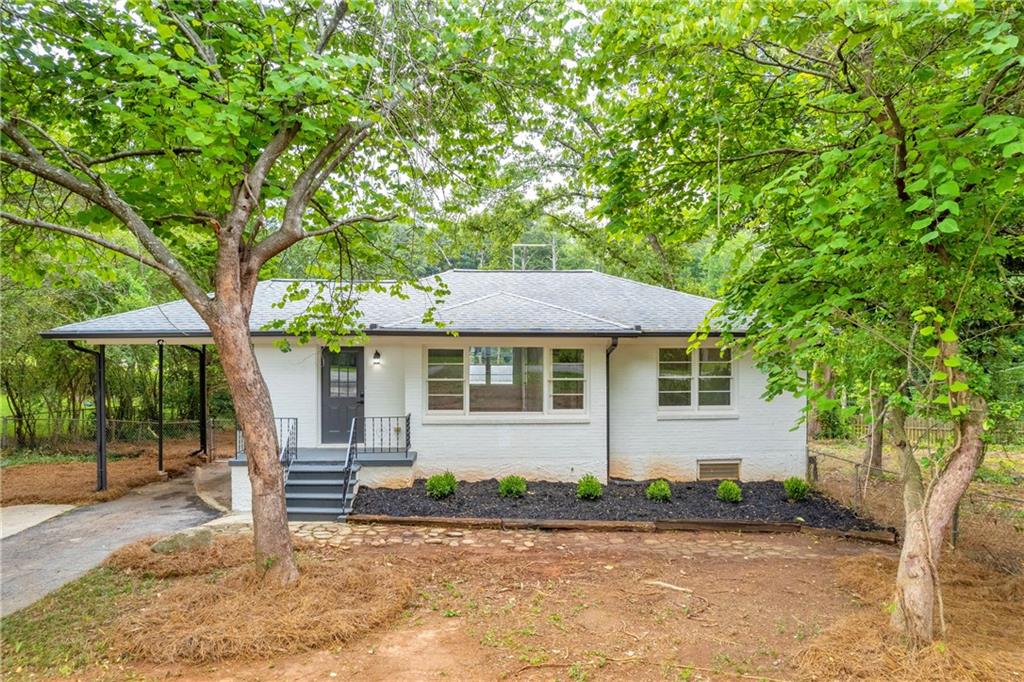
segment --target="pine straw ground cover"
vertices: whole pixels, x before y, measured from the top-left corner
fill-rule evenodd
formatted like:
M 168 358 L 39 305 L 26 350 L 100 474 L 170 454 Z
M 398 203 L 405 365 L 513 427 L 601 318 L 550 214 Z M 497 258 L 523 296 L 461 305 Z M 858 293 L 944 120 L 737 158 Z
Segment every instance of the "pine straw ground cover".
M 96 466 L 94 458 L 83 461 L 55 463 L 37 463 L 7 466 L 0 469 L 0 506 L 27 504 L 83 504 L 106 501 L 120 497 L 133 488 L 164 479 L 157 469 L 155 445 L 138 446 L 132 445 L 120 445 L 111 449 L 111 454 L 121 456 L 108 462 L 108 490 L 96 492 Z M 197 448 L 194 441 L 165 443 L 164 468 L 168 476 L 178 476 L 200 461 L 189 454 Z
M 962 558 L 954 558 L 944 563 L 942 569 L 943 591 L 947 629 L 946 638 L 928 648 L 909 654 L 900 638 L 889 631 L 887 604 L 891 603 L 896 563 L 895 559 L 877 556 L 862 556 L 838 560 L 839 581 L 865 604 L 864 608 L 840 620 L 814 640 L 799 656 L 799 670 L 810 680 L 852 679 L 889 680 L 905 682 L 940 680 L 995 680 L 1016 679 L 1024 673 L 1024 577 L 1005 575 Z
M 328 553 L 307 542 L 295 541 L 302 575 L 297 586 L 285 588 L 262 584 L 264 568 L 254 563 L 251 536 L 215 536 L 214 545 L 161 555 L 150 551 L 151 539 L 140 541 L 115 552 L 97 569 L 32 606 L 3 620 L 3 667 L 5 675 L 67 674 L 92 666 L 102 669 L 118 663 L 178 663 L 195 664 L 244 658 L 257 660 L 337 645 L 397 617 L 412 595 L 412 582 L 380 562 Z

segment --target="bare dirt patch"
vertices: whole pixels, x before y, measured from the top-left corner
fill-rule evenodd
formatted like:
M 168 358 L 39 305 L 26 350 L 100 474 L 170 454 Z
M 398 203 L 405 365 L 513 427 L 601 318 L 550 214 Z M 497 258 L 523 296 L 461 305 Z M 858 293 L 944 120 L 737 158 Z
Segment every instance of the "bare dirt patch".
M 96 461 L 53 463 L 36 463 L 0 468 L 0 506 L 41 503 L 62 504 L 83 504 L 106 501 L 120 497 L 132 489 L 165 478 L 157 469 L 156 445 L 116 444 L 109 452 L 124 456 L 108 462 L 108 490 L 96 492 Z M 165 442 L 164 467 L 167 477 L 181 475 L 200 461 L 189 454 L 196 449 L 195 441 Z
M 829 565 L 835 556 L 852 553 L 892 551 L 845 542 L 796 536 L 759 537 L 704 533 L 631 534 L 627 533 L 564 534 L 566 544 L 558 544 L 559 533 L 521 553 L 500 542 L 515 535 L 500 531 L 473 531 L 474 545 L 390 545 L 352 548 L 343 556 L 342 566 L 358 557 L 369 557 L 415 583 L 415 595 L 402 616 L 383 628 L 335 649 L 265 661 L 206 665 L 134 666 L 131 670 L 148 676 L 176 675 L 186 679 L 322 679 L 331 673 L 371 680 L 473 679 L 588 680 L 634 678 L 640 680 L 689 679 L 740 679 L 744 675 L 791 679 L 795 655 L 806 642 L 854 607 L 848 595 L 837 589 Z
M 252 564 L 159 581 L 158 587 L 119 598 L 116 617 L 99 624 L 119 656 L 74 671 L 79 679 L 174 678 L 184 680 L 320 680 L 329 678 L 394 681 L 436 679 L 481 680 L 735 680 L 864 679 L 1005 680 L 1021 667 L 1022 636 L 1013 626 L 1021 621 L 1022 586 L 985 568 L 952 566 L 945 575 L 949 638 L 926 657 L 907 657 L 900 643 L 884 636 L 895 549 L 828 538 L 710 533 L 607 533 L 338 527 L 367 541 L 333 548 L 342 533 L 299 552 L 316 601 L 299 603 L 311 619 L 307 628 L 294 627 L 292 596 L 261 591 Z M 251 537 L 244 533 L 225 543 L 221 563 L 234 566 Z M 115 563 L 138 578 L 146 565 L 125 552 Z M 218 662 L 225 639 L 243 655 Z M 300 640 L 304 653 L 274 654 Z M 274 620 L 285 620 L 287 630 L 267 633 Z M 406 593 L 388 586 L 409 585 Z

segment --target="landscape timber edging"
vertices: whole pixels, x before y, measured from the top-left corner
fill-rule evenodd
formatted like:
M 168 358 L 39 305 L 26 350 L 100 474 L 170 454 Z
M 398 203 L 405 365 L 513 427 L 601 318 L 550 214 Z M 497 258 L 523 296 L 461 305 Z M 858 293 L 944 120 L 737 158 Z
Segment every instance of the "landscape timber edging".
M 797 523 L 777 522 L 764 522 L 710 519 L 638 521 L 514 519 L 467 517 L 397 516 L 366 514 L 348 514 L 346 521 L 350 523 L 421 526 L 456 527 L 508 530 L 517 529 L 622 532 L 695 531 L 726 532 L 800 533 L 860 540 L 886 544 L 897 544 L 897 536 L 893 530 L 871 531 L 829 529 L 812 527 Z

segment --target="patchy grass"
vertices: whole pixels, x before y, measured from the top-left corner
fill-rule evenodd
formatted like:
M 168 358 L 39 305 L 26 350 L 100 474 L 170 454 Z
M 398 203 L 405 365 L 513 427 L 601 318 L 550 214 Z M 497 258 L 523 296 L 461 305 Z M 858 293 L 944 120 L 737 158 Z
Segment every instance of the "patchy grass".
M 68 675 L 81 668 L 98 663 L 106 657 L 110 644 L 104 629 L 115 620 L 125 597 L 150 593 L 160 583 L 151 579 L 130 575 L 108 568 L 99 568 L 72 582 L 32 605 L 4 618 L 0 623 L 2 638 L 3 668 L 6 675 L 34 673 Z

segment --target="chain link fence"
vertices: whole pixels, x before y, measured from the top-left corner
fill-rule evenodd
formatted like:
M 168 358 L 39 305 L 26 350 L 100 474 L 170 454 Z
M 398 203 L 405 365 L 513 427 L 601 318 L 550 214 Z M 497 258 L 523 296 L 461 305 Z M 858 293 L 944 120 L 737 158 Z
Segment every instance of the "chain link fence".
M 0 453 L 21 450 L 33 450 L 44 456 L 47 452 L 55 455 L 80 454 L 85 455 L 95 453 L 96 421 L 94 413 L 86 413 L 74 416 L 41 414 L 18 417 L 6 416 L 0 419 Z M 116 454 L 139 454 L 157 449 L 159 424 L 157 420 L 128 420 L 108 419 L 106 423 L 107 450 Z M 199 451 L 201 425 L 198 420 L 164 420 L 163 427 L 165 449 L 186 449 Z M 234 419 L 211 419 L 208 426 L 207 442 L 210 458 L 226 458 L 234 455 L 235 429 Z
M 1024 494 L 1018 497 L 980 490 L 977 484 L 972 484 L 959 505 L 949 540 L 956 550 L 973 559 L 1010 573 L 1024 573 Z M 862 463 L 834 453 L 815 448 L 810 450 L 809 477 L 816 488 L 843 504 L 883 525 L 894 527 L 902 533 L 903 524 L 902 482 L 898 472 L 875 466 L 869 471 Z

